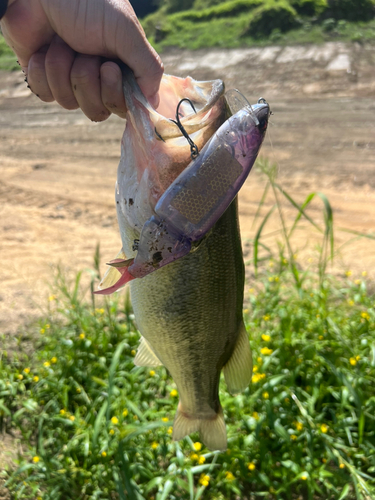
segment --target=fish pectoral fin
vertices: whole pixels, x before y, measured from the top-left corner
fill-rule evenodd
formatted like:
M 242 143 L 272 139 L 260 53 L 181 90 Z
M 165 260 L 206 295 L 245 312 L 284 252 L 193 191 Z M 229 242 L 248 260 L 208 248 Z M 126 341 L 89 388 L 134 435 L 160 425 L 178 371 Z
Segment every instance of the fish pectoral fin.
M 252 354 L 248 337 L 245 326 L 242 321 L 238 337 L 233 353 L 231 357 L 224 367 L 223 370 L 226 383 L 229 392 L 233 394 L 240 392 L 247 388 L 251 382 L 253 365 L 252 360 Z
M 190 434 L 198 431 L 200 434 L 200 440 L 205 444 L 207 448 L 213 451 L 215 450 L 224 451 L 227 449 L 227 438 L 226 429 L 223 412 L 221 406 L 218 413 L 211 418 L 196 418 L 188 416 L 183 410 L 181 403 L 179 403 L 173 426 L 173 439 L 177 441 Z
M 142 367 L 155 367 L 162 366 L 162 364 L 158 358 L 145 338 L 141 337 L 141 341 L 137 351 L 137 353 L 134 359 L 134 365 Z
M 119 279 L 119 272 L 115 267 L 111 266 L 106 270 L 106 271 L 100 283 L 99 284 L 99 289 L 103 289 L 108 288 L 114 285 Z M 114 260 L 121 259 L 126 259 L 125 253 L 124 252 L 122 248 L 119 253 L 116 256 Z

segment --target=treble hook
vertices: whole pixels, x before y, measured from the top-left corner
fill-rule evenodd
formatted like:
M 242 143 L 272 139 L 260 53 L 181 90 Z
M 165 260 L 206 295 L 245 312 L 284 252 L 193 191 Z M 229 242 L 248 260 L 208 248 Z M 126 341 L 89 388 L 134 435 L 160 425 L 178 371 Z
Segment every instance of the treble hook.
M 172 119 L 169 120 L 171 121 L 177 125 L 179 129 L 190 145 L 191 157 L 193 160 L 198 156 L 199 152 L 197 145 L 195 144 L 188 134 L 183 126 L 180 121 L 179 109 L 182 102 L 187 101 L 191 106 L 195 113 L 197 113 L 197 112 L 193 104 L 190 99 L 186 98 L 184 98 L 178 103 L 176 111 L 176 120 Z

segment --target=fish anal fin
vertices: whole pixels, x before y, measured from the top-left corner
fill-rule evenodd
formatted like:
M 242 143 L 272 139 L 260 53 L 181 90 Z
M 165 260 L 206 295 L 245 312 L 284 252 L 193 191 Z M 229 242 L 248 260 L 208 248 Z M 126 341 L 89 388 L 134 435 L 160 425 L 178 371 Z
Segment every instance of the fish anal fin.
M 199 432 L 201 441 L 205 444 L 207 448 L 213 451 L 218 450 L 223 451 L 227 449 L 227 439 L 226 428 L 222 409 L 221 406 L 218 413 L 209 418 L 195 418 L 184 412 L 181 403 L 180 403 L 178 407 L 173 426 L 173 439 L 177 441 L 194 432 Z
M 229 392 L 233 394 L 240 392 L 247 388 L 251 382 L 253 365 L 252 358 L 252 354 L 246 329 L 242 321 L 240 326 L 239 333 L 235 347 L 231 357 L 224 367 L 223 370 L 226 383 Z
M 105 289 L 110 287 L 114 285 L 119 279 L 119 271 L 114 267 L 110 266 L 106 271 L 100 283 L 99 284 L 99 289 Z M 121 259 L 126 259 L 125 253 L 124 252 L 122 248 L 119 253 L 116 256 L 114 260 Z
M 136 366 L 149 367 L 155 367 L 162 366 L 162 364 L 158 358 L 155 354 L 148 342 L 142 336 L 140 344 L 138 348 L 137 353 L 134 359 L 134 363 Z

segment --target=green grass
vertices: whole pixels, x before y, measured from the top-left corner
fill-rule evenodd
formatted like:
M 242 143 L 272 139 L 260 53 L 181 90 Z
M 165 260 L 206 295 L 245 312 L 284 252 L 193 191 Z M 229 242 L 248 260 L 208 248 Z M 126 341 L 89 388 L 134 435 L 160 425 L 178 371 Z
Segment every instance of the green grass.
M 267 180 L 265 191 L 274 191 L 275 204 L 270 211 L 280 214 L 283 235 L 274 254 L 261 238 L 269 220 L 261 202 L 254 221 L 256 229 L 249 263 L 254 277 L 247 285 L 245 319 L 254 357 L 253 383 L 244 393 L 235 397 L 229 395 L 224 384 L 219 387 L 227 425 L 229 448 L 226 453 L 210 452 L 197 442 L 196 434 L 175 444 L 171 438 L 171 428 L 178 399 L 175 386 L 164 367 L 153 370 L 133 367 L 133 359 L 139 338 L 127 293 L 97 303 L 92 293 L 94 279 L 98 278 L 100 256 L 96 253 L 91 285 L 87 290 L 82 287 L 80 272 L 72 283 L 58 271 L 46 315 L 32 331 L 36 336 L 35 353 L 8 356 L 4 351 L 0 364 L 0 425 L 2 432 L 18 431 L 28 447 L 14 469 L 2 472 L 13 499 L 65 500 L 69 498 L 86 500 L 129 499 L 227 500 L 284 499 L 369 499 L 375 496 L 375 298 L 369 290 L 365 273 L 354 277 L 349 270 L 340 277 L 332 277 L 327 270 L 335 254 L 333 212 L 328 200 L 321 193 L 311 193 L 300 206 L 276 183 L 275 168 L 263 162 L 259 164 Z M 321 242 L 314 258 L 300 262 L 293 244 L 293 233 L 302 219 L 321 231 Z M 296 208 L 295 224 L 287 228 L 282 216 L 280 196 Z M 309 206 L 315 199 L 322 203 L 324 224 L 320 226 L 309 216 Z
M 0 70 L 11 71 L 15 71 L 13 70 L 19 69 L 16 59 L 17 59 L 15 55 L 6 43 L 0 32 Z

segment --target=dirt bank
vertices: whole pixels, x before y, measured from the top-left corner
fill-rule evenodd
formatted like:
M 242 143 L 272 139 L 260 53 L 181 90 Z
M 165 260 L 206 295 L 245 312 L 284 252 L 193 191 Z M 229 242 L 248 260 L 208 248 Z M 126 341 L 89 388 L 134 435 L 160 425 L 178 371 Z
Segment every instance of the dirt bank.
M 96 243 L 100 242 L 103 261 L 114 256 L 121 246 L 115 217 L 114 188 L 123 124 L 120 119 L 114 117 L 102 124 L 92 124 L 79 112 L 67 112 L 53 104 L 43 104 L 26 89 L 21 75 L 1 73 L 0 78 L 0 281 L 0 331 L 11 335 L 31 317 L 37 317 L 46 303 L 53 268 L 59 264 L 73 272 L 90 267 Z M 253 101 L 262 95 L 270 102 L 274 114 L 262 155 L 272 162 L 277 162 L 280 182 L 288 193 L 301 202 L 311 191 L 322 191 L 328 196 L 334 208 L 336 226 L 367 232 L 375 232 L 375 47 L 330 43 L 322 46 L 227 50 L 170 52 L 164 56 L 166 71 L 183 76 L 188 74 L 200 79 L 223 78 L 228 88 L 237 87 Z M 239 195 L 242 233 L 245 241 L 254 234 L 252 222 L 264 185 L 262 177 L 253 172 Z M 371 279 L 375 260 L 374 245 L 368 240 L 361 240 L 347 247 L 337 262 L 337 272 L 350 268 L 356 273 L 367 270 Z M 302 260 L 314 255 L 314 247 L 307 242 L 316 241 L 317 235 L 307 224 L 296 234 L 296 243 Z M 280 229 L 276 216 L 270 223 L 267 242 L 275 239 L 273 231 Z M 315 202 L 312 216 L 322 222 L 321 203 Z M 350 239 L 349 233 L 337 232 L 338 245 Z M 286 205 L 285 216 L 289 225 L 296 212 Z M 273 204 L 269 197 L 263 213 Z

